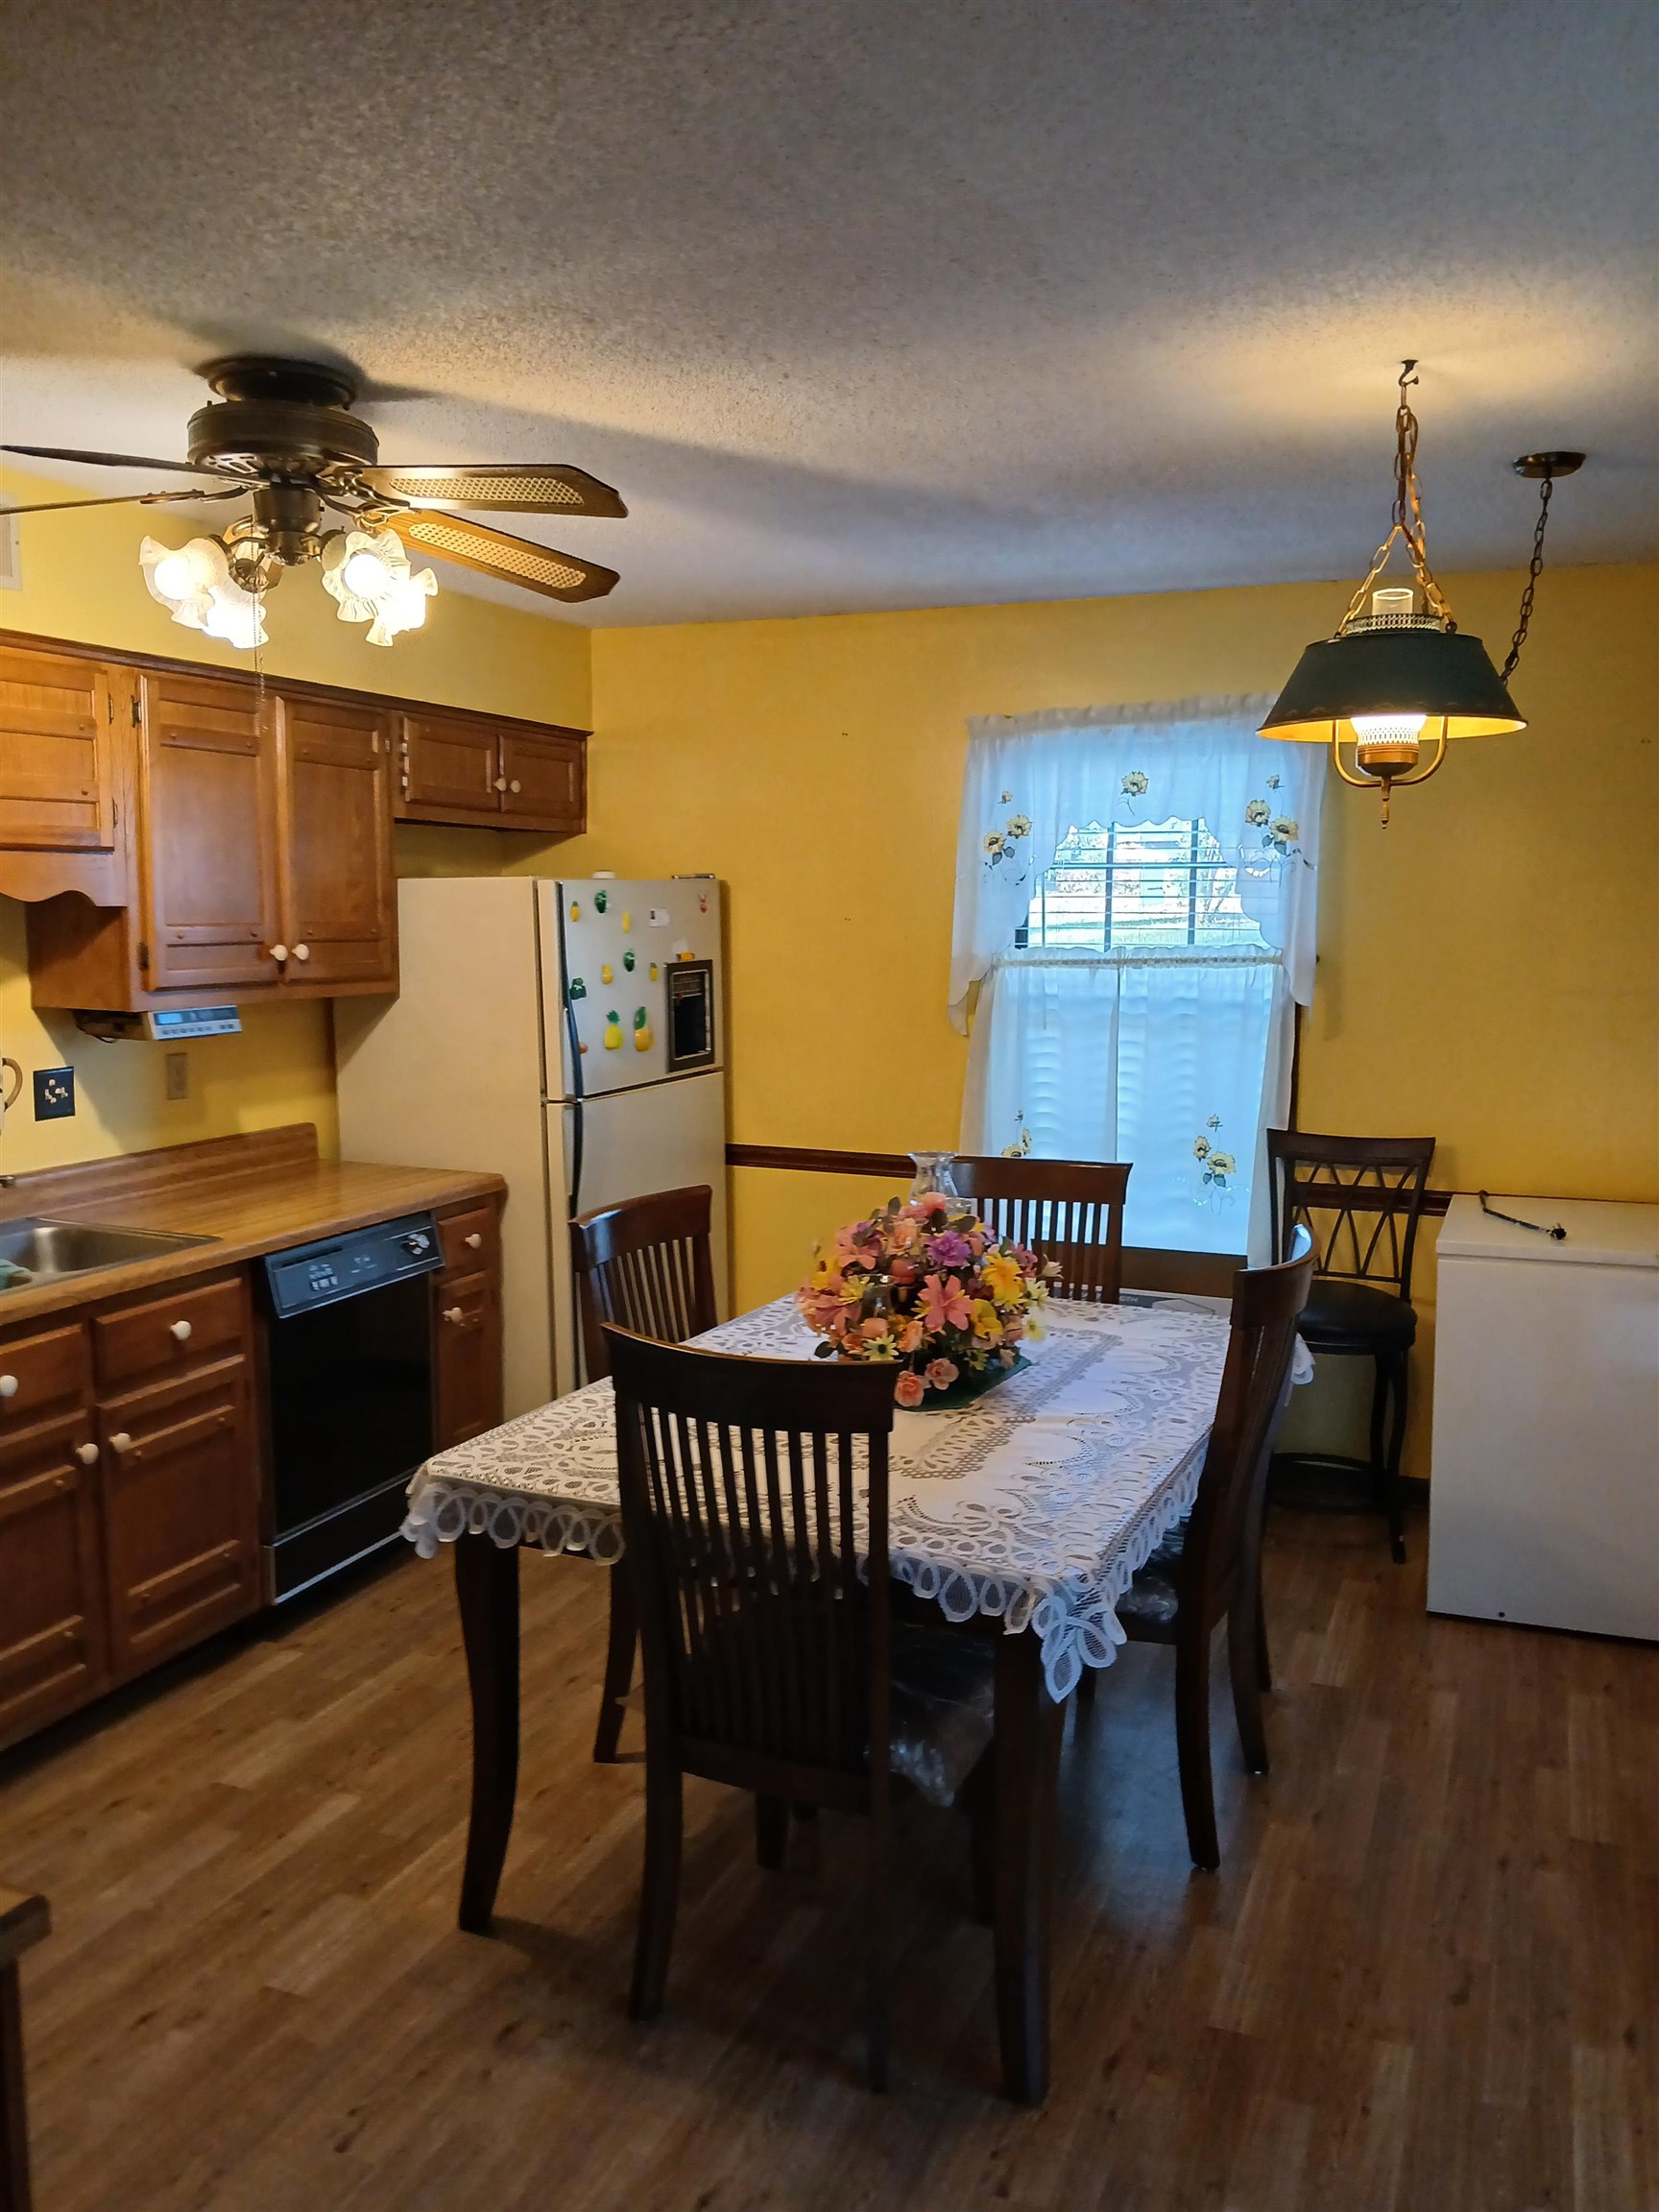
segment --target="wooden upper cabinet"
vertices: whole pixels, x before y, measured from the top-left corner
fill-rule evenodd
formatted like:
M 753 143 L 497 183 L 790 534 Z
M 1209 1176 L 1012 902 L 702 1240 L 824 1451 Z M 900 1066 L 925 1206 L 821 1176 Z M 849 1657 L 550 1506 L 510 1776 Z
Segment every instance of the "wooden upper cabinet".
M 406 820 L 522 830 L 556 835 L 575 834 L 586 827 L 586 734 L 580 732 L 452 712 L 407 712 L 399 716 L 397 816 Z
M 94 660 L 0 644 L 0 847 L 53 852 L 108 850 L 114 841 L 113 720 L 117 709 L 131 721 L 131 691 L 126 669 L 110 669 Z
M 495 784 L 498 769 L 498 733 L 492 724 L 453 715 L 408 713 L 399 717 L 398 757 L 398 813 L 406 819 L 476 822 L 493 826 L 500 810 Z
M 553 829 L 576 833 L 585 827 L 585 739 L 574 733 L 539 734 L 503 729 L 500 751 L 501 804 L 504 826 Z
M 397 989 L 396 899 L 392 854 L 392 718 L 378 709 L 288 695 L 281 701 L 280 943 L 287 952 L 282 965 L 285 986 Z
M 257 688 L 228 679 L 145 672 L 141 680 L 140 766 L 142 918 L 137 966 L 151 992 L 274 983 L 281 974 L 271 950 L 278 940 L 276 781 L 273 700 Z

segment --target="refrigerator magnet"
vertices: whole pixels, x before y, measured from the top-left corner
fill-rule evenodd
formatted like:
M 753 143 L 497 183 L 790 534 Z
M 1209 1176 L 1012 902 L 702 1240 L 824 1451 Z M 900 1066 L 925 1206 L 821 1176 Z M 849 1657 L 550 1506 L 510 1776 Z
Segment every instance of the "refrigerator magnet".
M 604 963 L 601 969 L 601 979 L 603 983 L 610 984 L 613 979 L 613 966 L 609 963 Z
M 649 925 L 654 927 L 662 927 L 670 925 L 671 916 L 668 910 L 652 906 L 648 914 Z
M 633 972 L 637 965 L 637 956 L 634 949 L 630 947 L 624 950 L 623 961 L 624 969 L 629 972 Z
M 612 1010 L 607 1017 L 603 1040 L 606 1050 L 621 1049 L 623 1039 L 619 1017 L 617 1011 Z
M 642 1053 L 650 1050 L 654 1040 L 654 1036 L 647 1009 L 642 1006 L 637 1010 L 634 1021 L 636 1049 Z
M 698 905 L 700 914 L 707 914 L 708 908 L 708 894 L 699 892 L 698 897 Z
M 568 912 L 570 921 L 575 922 L 580 919 L 581 909 L 578 902 L 572 901 L 569 904 Z
M 587 998 L 587 988 L 584 980 L 579 976 L 572 976 L 568 986 L 568 998 L 574 1001 Z
M 624 911 L 621 917 L 621 927 L 624 932 L 631 932 L 632 926 L 632 917 L 630 911 Z
M 652 962 L 649 967 L 648 973 L 650 980 L 657 981 L 661 975 L 658 962 Z
M 608 904 L 608 892 L 602 888 L 593 893 L 593 902 L 595 909 L 600 914 L 606 912 Z

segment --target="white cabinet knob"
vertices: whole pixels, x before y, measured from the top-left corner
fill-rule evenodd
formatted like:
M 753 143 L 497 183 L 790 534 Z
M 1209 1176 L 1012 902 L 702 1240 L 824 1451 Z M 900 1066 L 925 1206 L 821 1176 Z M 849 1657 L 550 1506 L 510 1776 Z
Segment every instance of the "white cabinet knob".
M 468 1235 L 464 1239 L 466 1246 L 470 1249 L 476 1250 L 480 1248 L 483 1240 L 481 1233 L 474 1232 Z
M 459 1324 L 465 1320 L 465 1310 L 458 1306 L 444 1310 L 443 1317 L 452 1324 Z
M 177 1341 L 182 1344 L 190 1340 L 193 1334 L 192 1324 L 187 1319 L 180 1319 L 169 1325 L 169 1333 Z
M 521 792 L 522 786 L 521 782 L 517 780 L 513 780 L 508 786 L 511 793 L 517 794 Z
M 124 1453 L 132 1448 L 133 1440 L 131 1433 L 123 1431 L 115 1433 L 109 1438 L 110 1447 L 118 1453 Z
M 279 943 L 272 946 L 270 950 L 272 958 L 278 963 L 285 963 L 289 956 L 289 949 L 284 945 Z
M 493 788 L 498 792 L 505 791 L 508 787 L 507 780 L 503 777 L 498 777 L 494 780 Z
M 293 948 L 293 957 L 297 960 L 302 962 L 308 961 L 310 957 L 310 949 L 307 944 L 300 943 Z
M 76 1448 L 76 1456 L 83 1465 L 90 1466 L 96 1463 L 99 1457 L 99 1447 L 94 1443 L 89 1441 L 82 1444 Z
M 14 1375 L 7 1374 L 0 1374 L 0 1400 L 9 1400 L 16 1394 L 19 1386 L 18 1379 Z

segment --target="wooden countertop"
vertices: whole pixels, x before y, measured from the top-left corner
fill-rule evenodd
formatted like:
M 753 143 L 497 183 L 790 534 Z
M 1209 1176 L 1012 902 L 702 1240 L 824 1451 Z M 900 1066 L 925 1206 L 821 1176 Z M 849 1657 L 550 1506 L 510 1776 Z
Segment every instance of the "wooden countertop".
M 423 1209 L 445 1208 L 504 1192 L 504 1179 L 492 1173 L 321 1160 L 314 1126 L 303 1124 L 21 1175 L 0 1193 L 0 1222 L 30 1214 L 213 1238 L 137 1262 L 0 1292 L 0 1330 L 69 1308 L 81 1308 Z

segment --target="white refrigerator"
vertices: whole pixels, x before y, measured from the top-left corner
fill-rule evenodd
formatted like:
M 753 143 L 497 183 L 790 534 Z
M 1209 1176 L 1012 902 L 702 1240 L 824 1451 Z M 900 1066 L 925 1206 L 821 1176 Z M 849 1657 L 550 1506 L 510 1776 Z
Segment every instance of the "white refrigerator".
M 722 1317 L 727 1313 L 726 1127 L 720 886 L 711 876 L 664 879 L 403 878 L 398 885 L 400 990 L 396 999 L 339 999 L 334 1012 L 342 1155 L 356 1160 L 496 1170 L 508 1181 L 502 1253 L 506 1414 L 511 1417 L 571 1388 L 582 1379 L 567 1222 L 594 1208 L 678 1186 L 708 1184 L 713 1191 L 713 1264 Z

